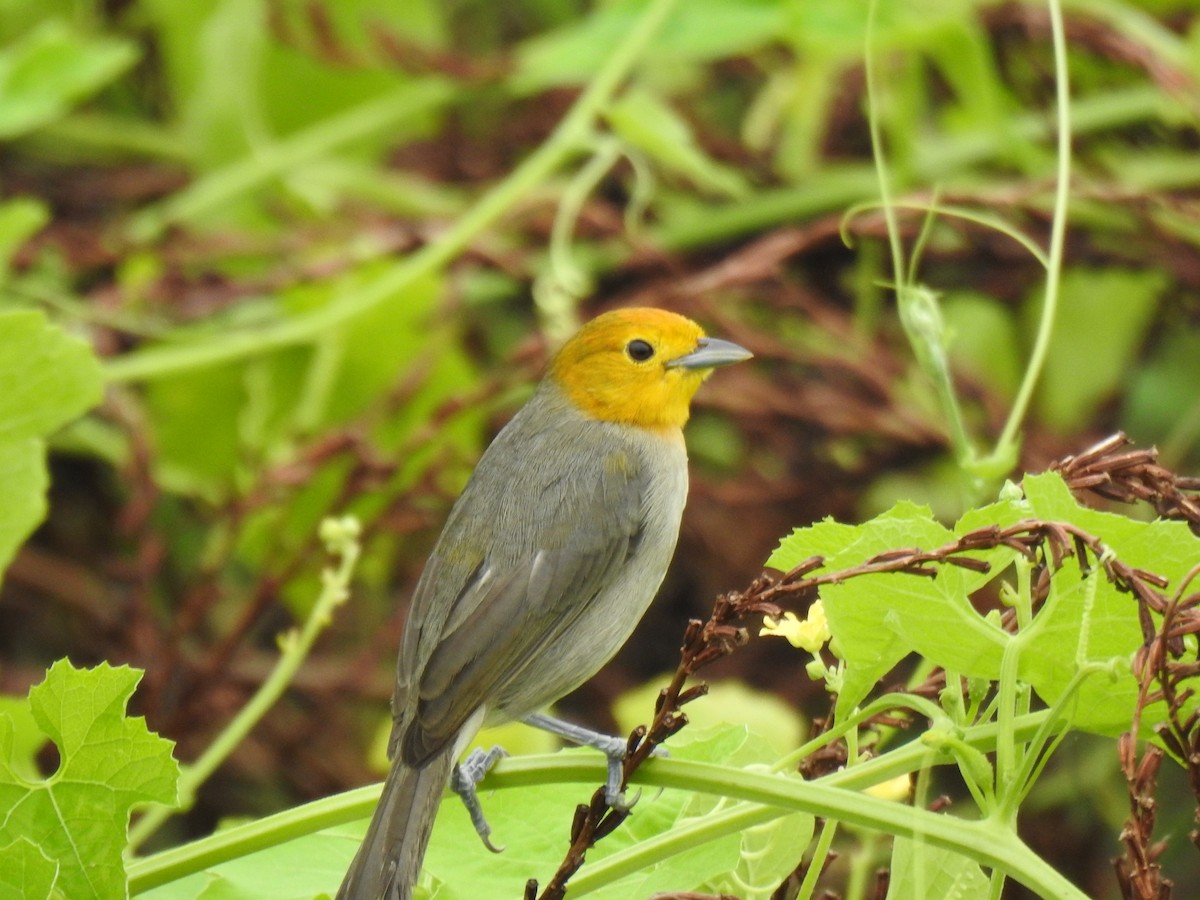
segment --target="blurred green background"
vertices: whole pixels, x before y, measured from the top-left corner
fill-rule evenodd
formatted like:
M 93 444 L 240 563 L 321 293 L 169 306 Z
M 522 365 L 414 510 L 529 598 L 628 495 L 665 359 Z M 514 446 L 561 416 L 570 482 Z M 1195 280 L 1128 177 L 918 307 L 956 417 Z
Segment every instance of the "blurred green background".
M 619 695 L 670 668 L 686 617 L 704 614 L 716 593 L 748 584 L 786 531 L 828 515 L 854 522 L 906 497 L 951 517 L 1013 478 L 1120 429 L 1182 472 L 1200 462 L 1200 8 L 1194 0 L 1073 0 L 1065 4 L 1074 154 L 1064 272 L 1055 333 L 1014 465 L 973 481 L 953 451 L 943 408 L 898 319 L 867 115 L 878 125 L 904 244 L 912 251 L 932 201 L 958 212 L 932 221 L 912 278 L 935 292 L 968 434 L 981 454 L 997 441 L 1027 362 L 1044 300 L 1045 268 L 1014 233 L 1046 247 L 1055 185 L 1054 70 L 1049 18 L 1043 3 L 940 0 L 880 4 L 874 23 L 872 104 L 864 71 L 867 0 L 686 0 L 593 119 L 560 123 L 600 82 L 645 2 L 378 0 L 0 0 L 0 310 L 35 309 L 92 344 L 105 363 L 104 403 L 53 438 L 49 516 L 11 563 L 0 596 L 0 692 L 23 693 L 56 657 L 145 667 L 136 710 L 191 760 L 256 687 L 275 658 L 275 637 L 312 603 L 323 556 L 314 531 L 322 516 L 352 511 L 364 520 L 366 552 L 355 592 L 281 704 L 210 782 L 173 837 L 203 832 L 221 815 L 256 815 L 372 779 L 366 749 L 382 725 L 407 598 L 448 508 L 486 442 L 527 395 L 549 353 L 578 322 L 615 305 L 671 307 L 755 351 L 755 363 L 723 372 L 702 391 L 689 433 L 694 480 L 679 551 L 662 596 L 624 652 L 561 708 L 603 728 Z M 1110 872 L 1125 802 L 1112 747 L 1094 750 L 1081 739 L 1030 809 L 1030 842 L 1096 897 L 1117 896 Z M 818 715 L 825 702 L 790 649 L 759 641 L 718 668 Z

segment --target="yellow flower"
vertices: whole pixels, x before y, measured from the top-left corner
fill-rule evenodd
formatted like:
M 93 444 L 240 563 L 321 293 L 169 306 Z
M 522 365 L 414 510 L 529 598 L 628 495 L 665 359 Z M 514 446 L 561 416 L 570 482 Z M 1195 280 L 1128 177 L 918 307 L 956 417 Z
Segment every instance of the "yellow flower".
M 821 600 L 817 600 L 811 606 L 806 619 L 801 620 L 793 613 L 786 611 L 781 619 L 775 620 L 770 618 L 764 619 L 763 627 L 760 631 L 760 636 L 777 636 L 786 638 L 793 646 L 816 654 L 831 636 Z
M 907 800 L 911 792 L 911 778 L 909 774 L 905 773 L 890 780 L 873 785 L 865 789 L 865 793 L 876 798 L 903 802 Z

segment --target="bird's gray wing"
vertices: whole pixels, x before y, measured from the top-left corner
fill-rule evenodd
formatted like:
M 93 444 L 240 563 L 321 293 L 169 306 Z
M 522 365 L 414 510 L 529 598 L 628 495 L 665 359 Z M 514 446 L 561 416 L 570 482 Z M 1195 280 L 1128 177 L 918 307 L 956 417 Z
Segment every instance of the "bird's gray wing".
M 481 554 L 462 553 L 462 546 L 437 549 L 413 603 L 422 613 L 406 635 L 405 653 L 419 665 L 406 675 L 403 664 L 397 694 L 395 748 L 407 765 L 418 766 L 450 742 L 480 705 L 503 695 L 511 680 L 543 652 L 562 653 L 566 649 L 553 647 L 555 640 L 587 641 L 588 635 L 564 635 L 601 589 L 610 583 L 639 545 L 643 523 L 643 474 L 626 454 L 618 450 L 594 465 L 548 466 L 527 484 L 507 484 L 506 507 L 538 511 L 533 523 L 496 522 L 495 536 Z M 557 699 L 553 678 L 546 678 L 547 695 L 538 704 Z M 473 502 L 475 515 L 503 514 Z M 463 543 L 470 545 L 476 536 L 465 526 Z M 512 491 L 525 494 L 513 505 Z

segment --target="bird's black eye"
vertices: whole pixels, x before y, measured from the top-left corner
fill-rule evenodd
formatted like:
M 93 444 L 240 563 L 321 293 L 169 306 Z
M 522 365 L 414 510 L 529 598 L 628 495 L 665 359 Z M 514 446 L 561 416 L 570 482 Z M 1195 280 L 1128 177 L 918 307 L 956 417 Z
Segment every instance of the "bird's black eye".
M 655 353 L 654 347 L 647 341 L 640 339 L 634 339 L 629 342 L 626 347 L 626 352 L 631 359 L 636 362 L 643 362 L 650 359 Z

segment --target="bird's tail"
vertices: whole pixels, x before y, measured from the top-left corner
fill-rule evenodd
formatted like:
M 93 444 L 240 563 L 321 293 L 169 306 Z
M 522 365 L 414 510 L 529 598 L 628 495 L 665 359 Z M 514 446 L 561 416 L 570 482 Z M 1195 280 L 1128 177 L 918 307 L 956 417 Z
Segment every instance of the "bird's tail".
M 453 744 L 420 769 L 407 767 L 397 759 L 393 762 L 370 826 L 337 894 L 338 900 L 410 900 L 434 822 L 440 799 L 447 786 L 454 761 Z

